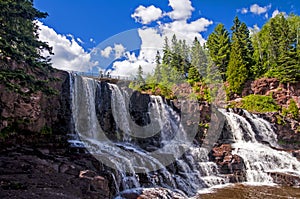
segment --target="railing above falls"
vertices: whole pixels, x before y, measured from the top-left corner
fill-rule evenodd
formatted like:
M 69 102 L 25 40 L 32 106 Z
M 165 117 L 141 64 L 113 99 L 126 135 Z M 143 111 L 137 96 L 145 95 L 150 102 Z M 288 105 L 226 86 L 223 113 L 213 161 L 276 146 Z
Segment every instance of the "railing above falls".
M 119 81 L 133 81 L 136 79 L 132 76 L 124 75 L 113 74 L 112 76 L 110 73 L 102 74 L 104 73 L 90 72 L 86 72 L 72 71 L 68 71 L 68 72 L 79 75 L 81 76 L 90 78 L 95 79 L 99 81 L 102 81 L 111 83 L 115 84 Z

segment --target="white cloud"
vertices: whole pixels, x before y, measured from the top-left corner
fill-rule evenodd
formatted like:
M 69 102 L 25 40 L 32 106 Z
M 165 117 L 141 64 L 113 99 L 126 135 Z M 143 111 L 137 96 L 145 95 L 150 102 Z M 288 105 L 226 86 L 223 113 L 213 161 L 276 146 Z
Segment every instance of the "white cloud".
M 157 15 L 156 20 L 158 24 L 157 28 L 145 26 L 138 30 L 139 35 L 142 43 L 141 44 L 139 56 L 137 58 L 134 54 L 126 53 L 127 60 L 114 62 L 113 66 L 114 70 L 112 73 L 114 75 L 133 75 L 137 74 L 138 67 L 140 64 L 143 68 L 144 74 L 151 73 L 153 72 L 156 65 L 155 62 L 155 56 L 158 49 L 162 54 L 162 48 L 164 43 L 164 39 L 167 35 L 170 41 L 174 33 L 176 35 L 177 39 L 186 40 L 187 44 L 191 44 L 196 36 L 202 44 L 206 42 L 200 33 L 207 30 L 207 27 L 214 23 L 210 20 L 203 18 L 196 19 L 188 22 L 191 16 L 194 9 L 190 0 L 169 0 L 169 5 L 173 9 L 169 12 L 162 15 L 166 16 L 170 16 L 171 22 L 164 23 L 158 20 L 163 16 Z M 131 16 L 137 21 L 146 24 L 153 21 L 155 17 L 151 20 L 145 16 L 137 19 L 137 11 L 144 7 L 139 6 Z
M 191 17 L 192 13 L 193 10 L 194 12 L 194 8 L 193 8 L 190 0 L 169 0 L 169 6 L 171 6 L 173 10 L 167 14 L 172 18 L 170 19 L 177 20 L 186 20 Z
M 248 9 L 246 8 L 241 8 L 243 9 L 238 9 L 237 12 L 239 12 L 243 14 L 247 14 L 248 13 Z
M 196 36 L 202 45 L 203 44 L 205 43 L 205 40 L 200 33 L 201 32 L 206 31 L 208 26 L 212 24 L 213 22 L 204 18 L 199 18 L 201 19 L 198 19 L 189 23 L 184 21 L 176 21 L 169 23 L 165 24 L 161 24 L 161 28 L 164 32 L 168 32 L 172 34 L 176 34 L 176 35 L 179 39 L 183 39 L 187 40 L 188 43 L 191 43 L 188 41 L 193 41 Z
M 77 41 L 82 44 L 84 44 L 84 42 L 79 38 L 77 38 Z
M 276 17 L 278 14 L 282 14 L 286 17 L 287 16 L 286 12 L 281 12 L 277 9 L 275 10 L 274 10 L 272 14 L 272 18 Z
M 133 18 L 138 22 L 144 24 L 148 24 L 152 22 L 157 20 L 162 17 L 162 10 L 160 8 L 156 8 L 156 7 L 152 5 L 148 7 L 143 7 L 145 6 L 140 5 L 131 16 Z
M 126 49 L 122 44 L 114 44 L 114 47 L 108 46 L 100 52 L 102 56 L 102 57 L 107 58 L 108 58 L 113 54 L 115 59 L 122 58 L 120 57 L 124 56 L 124 54 Z
M 249 31 L 250 31 L 250 35 L 252 35 L 259 32 L 260 30 L 260 29 L 256 23 L 253 27 L 248 27 Z
M 101 50 L 101 55 L 106 58 L 109 58 L 113 50 L 114 49 L 110 46 L 107 47 L 103 50 Z
M 114 71 L 111 72 L 112 75 L 118 75 L 131 76 L 135 76 L 137 73 L 139 65 L 140 66 L 142 66 L 143 72 L 145 75 L 153 72 L 153 64 L 150 63 L 144 60 L 139 60 L 139 59 L 134 62 L 131 62 L 128 60 L 114 62 L 113 67 L 114 67 Z
M 143 70 L 144 74 L 151 73 L 153 72 L 155 65 L 155 57 L 157 50 L 161 50 L 164 39 L 163 35 L 159 34 L 157 29 L 151 28 L 146 28 L 144 29 L 139 29 L 138 32 L 140 37 L 142 41 L 140 49 L 140 52 L 138 58 L 134 53 L 126 52 L 124 54 L 127 59 L 123 61 L 116 61 L 113 65 L 114 71 L 112 71 L 112 75 L 127 75 L 129 76 L 137 74 L 138 68 L 140 64 L 143 68 Z
M 262 7 L 257 4 L 254 4 L 250 6 L 250 12 L 254 14 L 259 15 L 265 13 L 271 8 L 271 4 L 267 6 Z
M 63 35 L 56 33 L 53 29 L 46 26 L 40 21 L 36 21 L 40 29 L 39 32 L 39 36 L 40 40 L 46 42 L 53 47 L 53 51 L 54 55 L 51 56 L 52 60 L 52 64 L 54 68 L 62 69 L 63 70 L 86 71 L 90 70 L 93 66 L 97 64 L 90 61 L 91 57 L 89 53 L 84 50 L 77 42 L 72 35 L 66 35 L 68 36 Z M 44 55 L 47 56 L 48 54 L 44 52 Z M 70 37 L 70 39 L 67 38 L 67 36 Z
M 115 59 L 121 58 L 124 54 L 126 49 L 122 44 L 114 44 L 114 48 L 113 48 L 115 56 Z

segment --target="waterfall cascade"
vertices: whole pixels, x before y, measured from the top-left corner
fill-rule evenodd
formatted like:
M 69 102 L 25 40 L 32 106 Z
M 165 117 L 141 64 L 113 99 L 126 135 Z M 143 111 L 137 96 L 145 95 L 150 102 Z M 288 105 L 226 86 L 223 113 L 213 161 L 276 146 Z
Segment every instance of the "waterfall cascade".
M 143 98 L 146 104 L 141 118 L 137 116 L 133 117 L 131 107 L 132 103 L 128 92 L 114 85 L 79 76 L 72 76 L 72 107 L 75 130 L 90 152 L 101 162 L 117 171 L 113 176 L 117 192 L 137 188 L 163 187 L 174 190 L 180 190 L 190 196 L 194 195 L 201 189 L 228 183 L 230 179 L 225 175 L 220 174 L 217 164 L 209 160 L 207 149 L 199 147 L 192 143 L 186 144 L 190 133 L 180 124 L 181 116 L 179 112 L 172 109 L 160 96 L 150 96 Z M 243 116 L 223 110 L 219 110 L 227 120 L 227 126 L 232 134 L 233 140 L 232 146 L 234 149 L 233 153 L 243 158 L 245 164 L 247 181 L 251 182 L 272 183 L 273 181 L 268 172 L 276 171 L 295 174 L 300 176 L 300 163 L 290 153 L 275 150 L 270 147 L 278 147 L 276 135 L 268 122 L 256 116 L 245 111 Z

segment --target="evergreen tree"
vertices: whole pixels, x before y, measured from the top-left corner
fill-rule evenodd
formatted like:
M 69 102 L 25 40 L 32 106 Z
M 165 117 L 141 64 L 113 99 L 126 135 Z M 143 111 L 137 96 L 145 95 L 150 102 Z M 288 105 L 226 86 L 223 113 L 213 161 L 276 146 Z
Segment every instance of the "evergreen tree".
M 188 74 L 188 82 L 193 85 L 195 83 L 200 81 L 200 75 L 197 68 L 196 67 L 192 65 L 189 69 Z
M 300 63 L 298 47 L 299 41 L 299 37 L 300 17 L 295 15 L 291 15 L 286 17 L 282 14 L 278 14 L 277 16 L 269 20 L 262 28 L 258 33 L 253 36 L 253 41 L 255 49 L 254 57 L 256 61 L 256 65 L 253 67 L 253 71 L 255 71 L 257 77 L 264 75 L 268 77 L 274 77 L 278 78 L 282 82 L 294 82 L 299 80 L 300 74 L 299 76 L 300 68 L 299 63 Z
M 157 51 L 156 58 L 156 67 L 154 73 L 154 78 L 157 84 L 158 83 L 161 81 L 162 78 L 161 75 L 161 57 L 159 51 Z
M 240 94 L 242 90 L 244 84 L 248 76 L 248 71 L 244 61 L 243 60 L 241 49 L 239 47 L 238 42 L 233 42 L 232 44 L 232 48 L 230 56 L 230 60 L 228 66 L 228 68 L 226 74 L 229 85 L 227 89 L 227 93 L 230 98 L 235 94 Z
M 182 53 L 181 55 L 182 49 L 182 41 L 180 40 L 178 41 L 176 36 L 175 33 L 172 37 L 171 44 L 172 44 L 171 49 L 171 61 L 170 63 L 172 68 L 178 71 L 180 75 L 184 75 L 184 68 L 182 64 L 183 60 Z
M 142 67 L 143 66 L 139 65 L 137 73 L 137 85 L 141 87 L 142 86 L 145 84 L 145 81 L 143 77 L 143 72 Z
M 171 61 L 171 50 L 169 44 L 168 38 L 166 36 L 164 40 L 163 53 L 162 64 L 169 65 Z
M 208 62 L 207 56 L 204 49 L 203 48 L 197 38 L 195 38 L 193 42 L 193 44 L 191 50 L 191 63 L 192 67 L 196 67 L 201 77 L 205 77 L 207 74 L 206 74 Z
M 234 24 L 231 29 L 233 31 L 232 36 L 232 42 L 231 49 L 230 58 L 228 66 L 226 73 L 227 79 L 229 85 L 227 89 L 227 93 L 230 98 L 235 94 L 240 94 L 243 88 L 244 84 L 248 78 L 251 65 L 251 57 L 249 57 L 251 53 L 251 49 L 248 49 L 250 44 L 248 43 L 250 39 L 249 36 L 249 31 L 247 31 L 247 26 L 239 21 L 237 16 L 234 20 Z
M 209 49 L 209 53 L 212 60 L 213 60 L 220 71 L 222 76 L 223 81 L 227 80 L 225 75 L 229 60 L 230 50 L 230 39 L 228 31 L 225 29 L 223 24 L 218 24 L 215 29 L 213 33 L 209 35 L 207 42 L 207 48 Z
M 0 3 L 0 54 L 1 57 L 10 57 L 14 60 L 19 61 L 24 61 L 34 66 L 43 65 L 48 65 L 48 59 L 41 56 L 41 51 L 44 50 L 51 52 L 51 48 L 45 43 L 38 40 L 38 27 L 35 21 L 37 19 L 46 17 L 48 13 L 41 12 L 33 7 L 33 0 L 1 0 Z
M 189 68 L 191 67 L 190 64 L 190 57 L 189 52 L 190 50 L 188 45 L 187 45 L 185 40 L 182 41 L 181 51 L 180 56 L 182 57 L 181 61 L 182 60 L 181 64 L 184 72 L 184 77 L 186 78 L 188 74 Z

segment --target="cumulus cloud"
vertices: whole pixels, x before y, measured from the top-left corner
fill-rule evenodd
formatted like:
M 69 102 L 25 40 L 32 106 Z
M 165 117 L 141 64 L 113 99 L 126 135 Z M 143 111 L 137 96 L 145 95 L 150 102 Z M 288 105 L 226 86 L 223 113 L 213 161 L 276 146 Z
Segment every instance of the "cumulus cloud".
M 140 5 L 131 16 L 133 18 L 138 22 L 144 24 L 148 24 L 152 22 L 157 20 L 162 17 L 163 14 L 161 9 L 156 7 L 152 5 L 148 7 L 143 7 L 145 6 Z
M 170 19 L 177 20 L 186 20 L 191 17 L 192 13 L 193 10 L 194 12 L 194 8 L 193 8 L 190 0 L 169 0 L 169 6 L 171 6 L 173 10 L 167 14 L 172 18 Z
M 159 9 L 162 12 L 159 12 L 151 18 L 147 16 L 151 9 L 155 8 L 153 5 L 146 8 L 140 5 L 131 16 L 137 21 L 145 25 L 151 23 L 149 22 L 157 21 L 158 26 L 154 28 L 145 26 L 137 31 L 142 42 L 140 49 L 139 56 L 126 52 L 126 60 L 114 62 L 112 74 L 132 75 L 137 74 L 138 67 L 141 65 L 145 74 L 153 72 L 156 65 L 155 62 L 155 56 L 158 49 L 162 53 L 162 49 L 164 42 L 164 38 L 167 37 L 171 39 L 174 33 L 176 35 L 177 39 L 186 40 L 187 44 L 191 44 L 196 36 L 202 44 L 206 42 L 204 38 L 202 37 L 201 32 L 206 31 L 209 26 L 214 23 L 212 21 L 204 18 L 200 18 L 193 20 L 189 20 L 194 9 L 190 0 L 169 0 L 169 6 L 173 9 L 169 12 L 164 12 Z M 168 22 L 158 21 L 162 17 L 168 17 L 172 20 Z M 142 16 L 143 11 L 146 15 Z
M 101 50 L 101 55 L 106 58 L 109 58 L 113 50 L 114 49 L 110 46 L 107 47 L 103 50 Z
M 100 52 L 101 54 L 104 58 L 108 58 L 112 55 L 114 55 L 114 58 L 117 59 L 121 58 L 124 54 L 126 49 L 122 44 L 114 44 L 114 47 L 108 46 Z
M 121 44 L 114 44 L 114 50 L 113 48 L 115 55 L 115 59 L 119 59 L 120 58 L 124 55 L 126 48 Z
M 250 6 L 250 12 L 257 15 L 260 15 L 267 12 L 271 7 L 271 4 L 267 6 L 262 7 L 257 4 L 254 4 Z
M 56 33 L 54 29 L 50 28 L 39 21 L 36 21 L 40 29 L 39 32 L 39 36 L 40 40 L 46 42 L 53 47 L 53 51 L 54 55 L 51 56 L 52 60 L 52 66 L 55 68 L 65 70 L 83 71 L 87 71 L 97 64 L 90 61 L 91 57 L 90 54 L 83 49 L 74 38 L 72 35 L 67 35 L 67 36 Z M 46 56 L 48 55 L 45 51 L 44 54 Z

